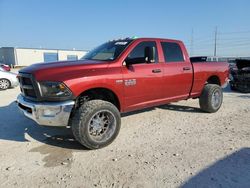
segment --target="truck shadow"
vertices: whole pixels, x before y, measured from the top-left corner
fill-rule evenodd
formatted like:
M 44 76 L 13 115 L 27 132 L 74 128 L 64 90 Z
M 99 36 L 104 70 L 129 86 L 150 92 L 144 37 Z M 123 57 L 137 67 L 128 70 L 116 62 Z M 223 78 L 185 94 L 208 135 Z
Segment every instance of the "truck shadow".
M 16 103 L 13 102 L 7 106 L 0 107 L 0 140 L 6 140 L 22 142 L 28 142 L 33 139 L 42 143 L 53 146 L 62 148 L 80 150 L 88 150 L 85 148 L 75 140 L 70 129 L 64 128 L 48 127 L 44 126 L 40 126 L 31 120 L 27 118 L 19 111 Z M 123 117 L 148 111 L 151 111 L 157 108 L 184 112 L 188 112 L 203 113 L 199 108 L 184 106 L 173 104 L 169 104 L 137 111 L 128 113 L 122 114 L 122 118 Z
M 235 93 L 235 91 L 233 91 L 230 89 L 230 85 L 228 83 L 227 87 L 223 88 L 223 92 L 228 93 Z
M 223 92 L 226 93 L 234 93 L 243 94 L 247 94 L 250 92 L 242 92 L 235 90 L 231 90 L 230 86 L 229 85 L 225 88 L 223 88 Z
M 181 186 L 179 187 L 184 188 L 195 188 L 193 187 L 201 188 L 210 187 L 217 188 L 237 188 L 235 187 L 244 188 L 248 188 L 250 184 L 250 148 L 242 148 L 242 149 L 220 160 L 215 162 L 215 163 L 203 170 L 196 175 L 191 178 Z
M 169 104 L 167 105 L 163 105 L 158 107 L 158 108 L 163 109 L 175 111 L 185 112 L 198 113 L 206 113 L 204 112 L 199 108 L 187 106 L 173 104 Z
M 79 151 L 86 151 L 88 150 L 76 141 L 73 136 L 70 129 L 49 127 L 40 126 L 35 123 L 27 118 L 19 111 L 16 103 L 13 102 L 7 106 L 0 107 L 0 140 L 6 140 L 19 142 L 23 142 L 28 145 L 33 139 L 43 144 L 38 146 L 34 141 L 33 145 L 38 147 L 29 148 L 29 152 L 37 152 L 44 156 L 42 160 L 45 167 L 54 167 L 62 165 L 66 167 L 70 168 L 73 161 L 73 153 Z M 40 163 L 39 161 L 36 162 Z
M 249 99 L 250 97 L 249 93 L 246 93 L 238 91 L 234 91 L 230 89 L 230 86 L 227 86 L 227 87 L 223 89 L 224 94 L 225 93 L 229 93 L 230 95 L 230 93 L 235 94 L 239 94 L 237 97 L 245 99 Z
M 159 109 L 175 111 L 183 112 L 198 113 L 206 113 L 204 112 L 199 108 L 187 106 L 174 104 L 165 104 L 167 105 L 163 105 L 155 107 L 148 108 L 140 110 L 136 110 L 136 111 L 124 113 L 123 112 L 122 117 L 131 116 L 129 115 L 134 115 L 145 112 L 149 112 L 154 110 L 158 108 Z
M 13 102 L 7 106 L 1 107 L 0 108 L 0 140 L 6 140 L 22 142 L 29 142 L 29 140 L 33 139 L 46 144 L 59 147 L 71 149 L 78 149 L 82 150 L 86 149 L 75 140 L 72 134 L 70 129 L 64 128 L 60 128 L 40 126 L 31 120 L 27 118 L 19 111 L 16 103 Z
M 244 99 L 250 99 L 250 95 L 240 95 L 237 97 Z

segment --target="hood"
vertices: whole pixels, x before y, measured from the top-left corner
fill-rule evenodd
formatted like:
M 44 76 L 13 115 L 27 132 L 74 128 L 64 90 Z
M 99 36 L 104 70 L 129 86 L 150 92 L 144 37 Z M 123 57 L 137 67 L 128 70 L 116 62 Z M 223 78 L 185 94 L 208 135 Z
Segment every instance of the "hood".
M 103 61 L 81 60 L 77 61 L 66 61 L 47 63 L 38 63 L 24 68 L 19 71 L 21 73 L 27 73 L 32 74 L 35 78 L 36 80 L 41 81 L 63 81 L 79 77 L 87 76 L 91 74 L 93 74 L 93 72 L 107 68 L 109 62 Z

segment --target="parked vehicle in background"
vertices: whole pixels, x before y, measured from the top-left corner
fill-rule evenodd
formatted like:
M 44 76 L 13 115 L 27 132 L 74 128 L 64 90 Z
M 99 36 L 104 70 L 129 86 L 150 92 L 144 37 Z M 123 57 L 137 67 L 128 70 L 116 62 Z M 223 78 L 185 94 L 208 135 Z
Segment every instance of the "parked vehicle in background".
M 199 62 L 227 62 L 227 59 L 222 57 L 212 56 L 194 56 L 196 57 L 191 57 L 190 60 L 192 63 Z
M 0 64 L 1 69 L 2 68 L 6 71 L 10 71 L 11 69 L 9 65 L 4 64 Z
M 0 68 L 0 90 L 5 90 L 11 87 L 15 87 L 19 85 L 18 79 L 17 78 L 17 74 L 6 71 L 1 67 Z
M 238 59 L 236 59 L 235 62 L 235 66 L 230 66 L 230 86 L 232 90 L 238 91 L 246 93 L 250 92 L 250 60 Z
M 97 149 L 108 145 L 116 138 L 119 132 L 121 122 L 120 113 L 128 112 L 187 99 L 192 98 L 199 98 L 200 107 L 203 111 L 211 113 L 218 111 L 222 104 L 223 96 L 221 87 L 227 83 L 229 70 L 228 69 L 228 64 L 223 62 L 211 63 L 202 62 L 191 63 L 186 49 L 183 42 L 176 40 L 148 38 L 140 38 L 138 39 L 129 38 L 125 39 L 110 41 L 96 48 L 83 57 L 83 59 L 75 62 L 58 62 L 46 64 L 35 64 L 19 71 L 19 77 L 22 94 L 18 95 L 17 102 L 19 107 L 24 115 L 41 125 L 56 126 L 70 126 L 76 139 L 84 146 L 91 149 Z

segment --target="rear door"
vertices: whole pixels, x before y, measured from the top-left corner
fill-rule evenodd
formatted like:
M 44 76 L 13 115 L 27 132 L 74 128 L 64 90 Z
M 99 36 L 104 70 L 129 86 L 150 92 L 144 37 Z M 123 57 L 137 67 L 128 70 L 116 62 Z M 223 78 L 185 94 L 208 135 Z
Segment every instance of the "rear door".
M 183 52 L 185 49 L 184 45 L 180 45 L 179 43 L 170 41 L 161 41 L 161 45 L 164 57 L 163 70 L 164 74 L 163 75 L 163 85 L 164 89 L 163 94 L 165 99 L 184 99 L 188 97 L 192 86 L 193 74 L 192 70 L 192 66 L 189 60 L 190 59 L 185 59 Z
M 135 47 L 129 54 L 125 62 L 134 59 L 134 63 L 123 67 L 124 94 L 124 102 L 126 107 L 126 111 L 134 110 L 139 108 L 146 107 L 153 103 L 158 99 L 162 98 L 162 78 L 163 74 L 162 65 L 158 63 L 158 52 L 157 47 L 155 41 L 146 41 L 138 43 Z M 152 47 L 152 46 L 156 48 L 156 58 L 155 62 L 147 63 L 145 59 L 145 48 L 148 47 Z

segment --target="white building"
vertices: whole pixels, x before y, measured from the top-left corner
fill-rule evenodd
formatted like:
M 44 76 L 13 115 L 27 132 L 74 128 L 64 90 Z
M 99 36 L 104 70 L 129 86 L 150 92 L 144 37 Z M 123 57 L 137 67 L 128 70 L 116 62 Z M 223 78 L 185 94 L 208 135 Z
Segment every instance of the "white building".
M 77 60 L 83 57 L 87 52 L 88 51 L 76 50 L 70 50 L 52 49 L 32 48 L 21 48 L 7 47 L 4 47 L 0 48 L 0 63 L 8 64 L 9 65 L 14 67 L 21 66 L 28 66 L 35 63 L 48 62 L 62 61 L 73 60 Z

